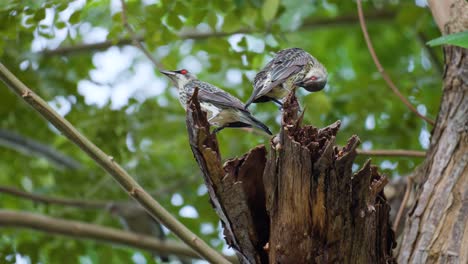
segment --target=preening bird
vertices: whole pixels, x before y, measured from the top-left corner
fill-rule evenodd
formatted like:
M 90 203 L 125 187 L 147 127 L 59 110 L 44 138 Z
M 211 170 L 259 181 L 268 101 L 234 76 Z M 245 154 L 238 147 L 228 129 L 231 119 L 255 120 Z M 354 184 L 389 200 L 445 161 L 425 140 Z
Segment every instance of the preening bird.
M 246 108 L 252 103 L 256 103 L 272 101 L 282 106 L 281 99 L 287 96 L 289 92 L 297 87 L 302 87 L 311 92 L 319 91 L 323 89 L 327 81 L 327 72 L 324 66 L 314 57 L 305 51 L 299 48 L 290 48 L 279 51 L 275 56 L 256 76 L 253 84 L 254 88 L 251 96 L 245 104 Z
M 272 134 L 268 127 L 252 116 L 243 103 L 239 99 L 219 88 L 211 84 L 198 80 L 196 76 L 184 69 L 180 70 L 174 71 L 160 71 L 173 81 L 179 92 L 179 100 L 185 110 L 188 99 L 192 96 L 192 95 L 196 87 L 198 87 L 198 99 L 200 103 L 201 109 L 207 113 L 208 122 L 212 125 L 218 127 L 213 131 L 216 133 L 227 127 L 255 127 L 271 135 Z
M 162 241 L 166 239 L 166 236 L 163 231 L 161 224 L 148 214 L 142 207 L 137 204 L 129 202 L 122 202 L 120 203 L 113 203 L 109 204 L 107 208 L 112 215 L 116 216 L 119 220 L 124 229 L 136 233 L 155 237 Z M 152 253 L 153 257 L 158 257 L 164 262 L 168 262 L 169 260 L 168 256 L 155 252 Z

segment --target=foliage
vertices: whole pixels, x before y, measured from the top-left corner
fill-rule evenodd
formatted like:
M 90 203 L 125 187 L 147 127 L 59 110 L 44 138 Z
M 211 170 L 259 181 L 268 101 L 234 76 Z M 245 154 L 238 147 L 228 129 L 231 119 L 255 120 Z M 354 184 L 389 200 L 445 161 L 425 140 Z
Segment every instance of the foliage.
M 463 31 L 465 32 L 461 32 L 447 35 L 439 37 L 428 42 L 426 43 L 430 46 L 447 45 L 452 45 L 459 46 L 464 48 L 468 48 L 468 31 Z
M 217 218 L 210 206 L 200 174 L 189 148 L 185 126 L 185 115 L 177 100 L 177 92 L 135 47 L 115 45 L 105 50 L 89 50 L 63 54 L 45 53 L 40 50 L 93 43 L 108 40 L 115 43 L 130 36 L 122 25 L 119 1 L 68 1 L 50 0 L 30 1 L 9 0 L 0 2 L 0 60 L 33 90 L 48 101 L 82 132 L 129 171 L 160 202 L 192 230 L 220 250 L 224 245 Z M 314 1 L 237 0 L 232 2 L 216 1 L 148 1 L 132 0 L 127 2 L 129 22 L 156 59 L 168 69 L 186 68 L 198 74 L 199 78 L 223 88 L 245 101 L 251 93 L 251 81 L 256 71 L 266 63 L 274 51 L 288 47 L 301 47 L 313 54 L 326 66 L 330 75 L 325 91 L 309 95 L 300 90 L 302 104 L 306 107 L 305 122 L 321 127 L 340 119 L 343 127 L 337 142 L 343 145 L 352 134 L 360 135 L 364 148 L 424 150 L 430 127 L 407 109 L 387 87 L 371 60 L 357 22 L 333 23 L 344 17 L 357 16 L 354 1 Z M 76 198 L 120 200 L 128 197 L 100 168 L 9 91 L 2 84 L 0 88 L 0 127 L 46 144 L 79 161 L 85 169 L 77 171 L 58 168 L 44 159 L 28 156 L 11 149 L 0 147 L 0 184 L 49 195 Z M 366 2 L 366 15 L 384 11 L 394 14 L 393 18 L 368 19 L 369 32 L 382 63 L 400 89 L 421 112 L 434 119 L 437 112 L 441 93 L 441 49 L 429 50 L 419 36 L 424 35 L 431 39 L 439 34 L 429 11 L 406 1 L 374 1 Z M 107 263 L 132 263 L 136 250 L 95 242 L 74 240 L 31 232 L 9 229 L 0 235 L 0 262 L 15 263 L 16 254 L 29 257 L 32 263 Z M 23 210 L 118 227 L 118 222 L 105 213 L 37 204 L 0 194 L 0 207 Z M 218 137 L 224 158 L 239 156 L 257 144 L 268 144 L 268 138 L 254 133 L 226 128 Z M 411 172 L 422 160 L 415 158 L 372 158 L 386 174 L 397 176 Z M 274 104 L 261 104 L 251 107 L 252 112 L 277 132 L 280 112 Z M 250 33 L 186 39 L 179 37 L 187 33 L 234 32 L 241 31 Z M 183 217 L 180 212 L 192 207 L 199 213 L 193 218 Z M 153 261 L 147 252 L 141 252 L 149 263 Z M 363 163 L 367 157 L 359 157 L 358 162 Z M 317 23 L 325 20 L 331 23 Z

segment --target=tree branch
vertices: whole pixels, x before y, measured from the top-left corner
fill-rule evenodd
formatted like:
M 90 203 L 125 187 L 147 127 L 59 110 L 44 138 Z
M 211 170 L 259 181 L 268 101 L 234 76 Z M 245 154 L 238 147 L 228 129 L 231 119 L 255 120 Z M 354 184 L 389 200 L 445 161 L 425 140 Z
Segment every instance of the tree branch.
M 44 56 L 65 55 L 76 53 L 92 51 L 96 51 L 105 50 L 113 46 L 122 46 L 131 45 L 133 40 L 125 38 L 121 38 L 116 41 L 111 40 L 107 40 L 102 42 L 90 43 L 86 43 L 68 46 L 64 46 L 53 49 L 45 49 L 37 52 Z M 143 38 L 139 36 L 140 42 Z
M 113 201 L 92 201 L 80 199 L 73 199 L 53 197 L 37 194 L 32 193 L 24 191 L 14 188 L 6 186 L 0 186 L 0 193 L 9 194 L 18 197 L 24 198 L 32 201 L 41 203 L 61 205 L 81 208 L 92 209 L 105 209 L 106 206 Z
M 0 145 L 11 149 L 19 152 L 25 155 L 29 156 L 33 155 L 45 158 L 57 166 L 63 168 L 63 167 L 75 170 L 78 170 L 82 168 L 82 165 L 77 161 L 72 158 L 65 155 L 52 148 L 49 146 L 15 133 L 2 129 L 0 129 Z
M 72 238 L 97 240 L 105 242 L 114 243 L 131 247 L 173 255 L 195 258 L 199 258 L 198 254 L 192 249 L 180 243 L 169 241 L 161 241 L 150 236 L 142 235 L 117 229 L 76 221 L 54 218 L 32 213 L 7 210 L 0 210 L 0 226 L 7 227 L 13 227 L 30 229 L 46 233 L 50 233 L 64 235 Z M 239 262 L 235 256 L 226 256 L 224 257 L 235 263 Z
M 132 39 L 122 38 L 115 41 L 107 40 L 102 42 L 87 44 L 81 44 L 70 46 L 59 47 L 52 50 L 46 49 L 38 52 L 45 56 L 62 55 L 67 55 L 75 53 L 84 52 L 104 50 L 114 46 L 118 46 L 131 45 L 136 39 L 138 43 L 144 39 L 143 36 L 132 36 Z M 282 32 L 283 33 L 293 33 L 298 31 L 303 31 L 316 29 L 324 27 L 343 26 L 348 26 L 353 25 L 359 21 L 357 15 L 345 15 L 340 17 L 330 18 L 323 18 L 306 21 L 303 24 L 298 30 Z M 184 31 L 178 34 L 179 39 L 205 40 L 211 38 L 218 38 L 227 37 L 236 34 L 246 34 L 263 33 L 263 30 L 254 30 L 245 28 L 237 31 L 228 33 L 226 32 L 210 32 Z M 394 19 L 396 15 L 396 12 L 382 11 L 378 11 L 365 15 L 369 20 L 376 21 L 385 21 Z
M 357 0 L 358 13 L 360 25 L 369 51 L 372 58 L 378 70 L 387 84 L 390 88 L 405 105 L 407 106 L 409 110 L 413 112 L 418 116 L 433 126 L 436 123 L 431 119 L 419 113 L 415 107 L 403 96 L 392 80 L 389 76 L 385 71 L 378 58 L 373 47 L 373 45 L 368 34 L 362 8 L 361 0 Z
M 422 151 L 408 150 L 398 149 L 394 149 L 396 150 L 357 150 L 357 154 L 359 155 L 376 156 L 392 156 L 411 157 L 424 157 L 426 156 L 426 152 Z
M 198 237 L 168 212 L 155 200 L 119 165 L 115 162 L 113 157 L 109 156 L 100 149 L 79 132 L 77 129 L 50 107 L 47 103 L 13 75 L 4 65 L 0 63 L 0 79 L 6 84 L 8 88 L 19 96 L 59 130 L 71 141 L 79 147 L 114 178 L 128 194 L 144 207 L 149 213 L 196 251 L 208 261 L 218 263 L 228 263 L 225 258 Z

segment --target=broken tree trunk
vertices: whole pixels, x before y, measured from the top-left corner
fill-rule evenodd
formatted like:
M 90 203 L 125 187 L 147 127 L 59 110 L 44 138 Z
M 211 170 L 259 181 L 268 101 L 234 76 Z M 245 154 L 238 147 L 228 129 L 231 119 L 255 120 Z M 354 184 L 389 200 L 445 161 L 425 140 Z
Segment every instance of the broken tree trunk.
M 194 155 L 203 173 L 212 204 L 222 222 L 226 241 L 236 252 L 242 263 L 395 263 L 391 252 L 395 245 L 394 237 L 389 220 L 390 209 L 383 194 L 383 188 L 387 181 L 368 161 L 358 173 L 352 174 L 352 167 L 359 141 L 357 136 L 351 137 L 345 147 L 340 148 L 335 145 L 335 138 L 340 126 L 340 121 L 322 129 L 301 125 L 302 116 L 298 116 L 299 108 L 296 98 L 293 94 L 289 96 L 284 105 L 281 132 L 271 140 L 271 146 L 267 154 L 265 146 L 257 146 L 242 157 L 228 160 L 223 167 L 216 136 L 210 133 L 206 115 L 199 107 L 196 90 L 187 106 L 187 124 L 190 144 Z

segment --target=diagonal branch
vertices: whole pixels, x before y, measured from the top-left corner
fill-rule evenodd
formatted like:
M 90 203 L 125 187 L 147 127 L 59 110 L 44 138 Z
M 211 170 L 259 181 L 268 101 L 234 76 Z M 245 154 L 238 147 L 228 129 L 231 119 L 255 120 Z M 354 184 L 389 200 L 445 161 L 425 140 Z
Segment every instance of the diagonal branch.
M 75 170 L 78 170 L 82 168 L 82 165 L 77 161 L 72 158 L 65 155 L 52 148 L 49 146 L 18 134 L 13 132 L 2 129 L 0 129 L 0 146 L 7 147 L 24 154 L 29 156 L 34 155 L 46 158 L 49 161 L 60 167 L 64 168 L 63 167 Z
M 363 13 L 362 7 L 361 0 L 357 0 L 358 13 L 360 24 L 368 49 L 373 60 L 378 70 L 387 84 L 390 88 L 397 96 L 409 109 L 409 110 L 413 112 L 418 116 L 433 126 L 436 123 L 431 119 L 419 113 L 415 107 L 403 96 L 392 80 L 389 76 L 385 71 L 378 58 L 376 54 L 369 36 L 368 33 Z
M 125 2 L 125 0 L 121 0 L 121 16 L 122 22 L 124 26 L 127 30 L 131 37 L 132 41 L 133 44 L 144 53 L 144 54 L 153 64 L 156 68 L 160 69 L 164 69 L 163 65 L 154 58 L 151 54 L 143 45 L 140 38 L 138 37 L 132 27 L 128 22 L 127 15 L 127 10 Z
M 13 75 L 4 65 L 0 63 L 0 78 L 10 90 L 14 92 L 60 131 L 71 141 L 79 147 L 114 178 L 128 194 L 144 207 L 148 212 L 188 245 L 196 251 L 208 261 L 216 263 L 228 263 L 225 258 L 207 244 L 176 219 L 145 191 L 120 165 L 115 162 L 113 157 L 109 156 L 100 149 L 79 132 L 76 128 L 49 106 L 47 103 Z
M 61 205 L 68 206 L 90 209 L 104 209 L 108 204 L 114 201 L 94 201 L 79 199 L 74 199 L 53 197 L 32 193 L 24 191 L 14 188 L 6 186 L 0 186 L 0 193 L 9 194 L 18 197 L 24 198 L 32 201 L 41 203 Z
M 49 234 L 53 233 L 75 238 L 89 239 L 118 244 L 136 248 L 168 254 L 193 258 L 199 258 L 198 254 L 192 249 L 180 243 L 169 241 L 162 241 L 153 237 L 134 233 L 88 223 L 77 221 L 54 218 L 38 214 L 18 211 L 4 210 L 0 210 L 0 227 L 13 227 L 30 229 Z M 224 257 L 235 263 L 239 261 L 233 256 L 226 256 Z

